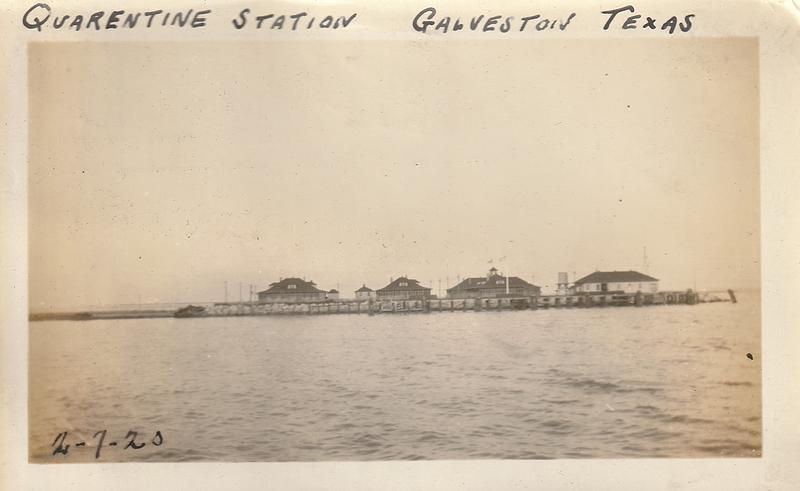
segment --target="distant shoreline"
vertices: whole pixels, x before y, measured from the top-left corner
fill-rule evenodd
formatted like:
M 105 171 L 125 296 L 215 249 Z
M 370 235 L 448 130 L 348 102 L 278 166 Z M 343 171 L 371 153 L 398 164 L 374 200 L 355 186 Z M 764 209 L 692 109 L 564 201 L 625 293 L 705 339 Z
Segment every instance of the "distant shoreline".
M 117 311 L 98 311 L 66 312 L 38 313 L 29 313 L 29 321 L 42 321 L 65 320 L 79 321 L 88 320 L 111 319 L 161 318 L 174 317 L 175 310 L 121 310 Z

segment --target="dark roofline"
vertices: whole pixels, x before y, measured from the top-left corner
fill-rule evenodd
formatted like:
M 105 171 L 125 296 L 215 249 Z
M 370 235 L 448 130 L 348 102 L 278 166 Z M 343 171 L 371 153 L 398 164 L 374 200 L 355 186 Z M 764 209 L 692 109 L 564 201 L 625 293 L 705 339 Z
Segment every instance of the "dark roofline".
M 316 287 L 316 285 L 312 280 L 307 281 L 297 277 L 282 278 L 280 281 L 271 283 L 269 288 L 258 292 L 258 294 L 283 294 L 320 293 L 327 293 L 327 292 Z M 298 288 L 291 289 L 287 288 L 289 284 L 297 285 Z
M 505 280 L 508 278 L 509 284 L 509 288 L 535 288 L 542 289 L 539 286 L 529 283 L 523 279 L 515 276 L 507 277 L 500 275 L 496 275 L 489 278 L 485 277 L 478 277 L 466 278 L 454 286 L 447 289 L 446 292 L 474 290 L 483 289 L 504 289 L 506 286 Z M 503 281 L 501 285 L 496 284 L 497 280 Z M 483 284 L 477 284 L 482 281 L 486 283 Z
M 425 287 L 420 285 L 418 280 L 413 279 L 403 276 L 402 276 L 390 282 L 387 286 L 377 290 L 377 292 L 396 291 L 432 290 L 432 288 Z M 406 282 L 409 284 L 406 286 L 398 286 L 402 282 Z
M 577 285 L 588 283 L 630 282 L 632 283 L 639 282 L 646 282 L 659 281 L 658 279 L 633 270 L 629 270 L 627 271 L 596 271 L 585 276 L 580 279 L 575 281 L 574 284 Z

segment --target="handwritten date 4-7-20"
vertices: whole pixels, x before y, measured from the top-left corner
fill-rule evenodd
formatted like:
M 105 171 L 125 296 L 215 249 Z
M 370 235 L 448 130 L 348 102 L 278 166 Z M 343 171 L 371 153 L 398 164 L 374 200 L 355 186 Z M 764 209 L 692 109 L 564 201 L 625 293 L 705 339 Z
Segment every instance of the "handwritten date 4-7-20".
M 138 450 L 146 446 L 148 443 L 154 446 L 161 446 L 164 442 L 164 438 L 161 431 L 156 431 L 152 437 L 148 440 L 139 436 L 137 431 L 129 430 L 124 438 L 124 442 L 119 442 L 115 440 L 106 443 L 107 431 L 105 429 L 96 432 L 93 437 L 95 444 L 95 459 L 99 459 L 104 446 L 114 447 L 124 443 L 123 450 L 131 449 Z M 51 445 L 54 449 L 51 455 L 55 456 L 60 454 L 66 456 L 73 445 L 76 448 L 87 447 L 87 441 L 80 441 L 73 444 L 67 442 L 68 432 L 65 431 L 58 434 Z

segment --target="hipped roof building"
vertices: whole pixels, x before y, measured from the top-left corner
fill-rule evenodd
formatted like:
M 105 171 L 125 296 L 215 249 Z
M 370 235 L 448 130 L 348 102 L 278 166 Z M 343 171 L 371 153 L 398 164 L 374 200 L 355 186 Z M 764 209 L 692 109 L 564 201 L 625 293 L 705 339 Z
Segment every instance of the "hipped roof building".
M 491 268 L 488 274 L 483 277 L 478 277 L 466 278 L 455 286 L 447 290 L 447 294 L 449 298 L 493 298 L 503 296 L 532 296 L 540 294 L 541 288 L 515 276 L 509 277 L 505 276 L 498 272 L 496 268 Z
M 418 280 L 412 279 L 404 276 L 392 281 L 385 287 L 377 290 L 376 293 L 378 299 L 397 300 L 409 300 L 426 299 L 430 298 L 431 288 L 425 287 L 420 285 Z
M 259 302 L 281 302 L 294 303 L 324 301 L 326 298 L 326 292 L 316 287 L 314 281 L 307 281 L 300 278 L 293 277 L 291 278 L 285 278 L 271 284 L 269 288 L 258 293 Z

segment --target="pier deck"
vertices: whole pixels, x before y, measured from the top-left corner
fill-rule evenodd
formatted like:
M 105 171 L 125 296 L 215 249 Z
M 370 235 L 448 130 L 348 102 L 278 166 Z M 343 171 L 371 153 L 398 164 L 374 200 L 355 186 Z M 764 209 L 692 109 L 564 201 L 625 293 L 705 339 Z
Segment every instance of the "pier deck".
M 686 291 L 667 291 L 652 293 L 626 293 L 616 292 L 564 295 L 545 295 L 529 297 L 516 297 L 410 300 L 379 300 L 367 301 L 345 300 L 314 303 L 219 303 L 200 305 L 189 305 L 179 309 L 161 309 L 75 312 L 67 313 L 33 313 L 28 317 L 32 321 L 55 320 L 84 320 L 158 318 L 173 317 L 183 318 L 281 315 L 312 315 L 357 314 L 377 315 L 411 313 L 466 312 L 571 308 L 591 308 L 632 306 L 639 307 L 665 305 L 691 305 L 716 302 L 735 302 L 735 296 L 730 289 L 727 293 Z

